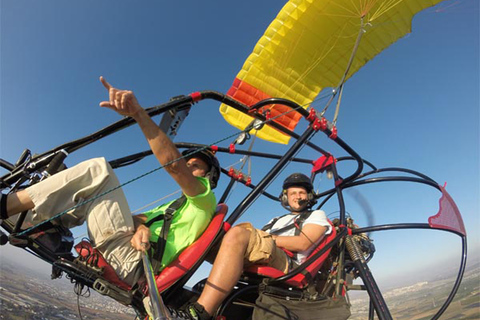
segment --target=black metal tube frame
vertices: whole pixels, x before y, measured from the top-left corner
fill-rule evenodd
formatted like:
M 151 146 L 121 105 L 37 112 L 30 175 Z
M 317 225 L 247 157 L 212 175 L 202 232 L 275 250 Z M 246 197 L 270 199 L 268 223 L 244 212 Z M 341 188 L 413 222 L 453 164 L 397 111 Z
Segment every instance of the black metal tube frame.
M 339 204 L 341 208 L 341 221 L 345 220 L 345 214 L 344 201 L 341 195 L 343 189 L 363 184 L 384 181 L 405 181 L 425 183 L 438 188 L 434 181 L 426 176 L 416 172 L 400 168 L 377 169 L 371 164 L 360 157 L 354 150 L 338 137 L 330 138 L 351 156 L 338 159 L 354 159 L 357 163 L 357 169 L 349 176 L 341 180 L 334 168 L 335 178 L 338 182 L 334 188 L 318 195 L 319 198 L 327 195 L 327 199 L 318 207 L 321 207 L 329 198 L 335 194 L 339 195 Z M 270 121 L 269 125 L 297 140 L 284 156 L 280 158 L 274 167 L 234 210 L 227 220 L 227 223 L 233 224 L 263 192 L 263 191 L 287 164 L 293 159 L 299 162 L 307 162 L 302 159 L 297 159 L 293 156 L 305 145 L 325 155 L 330 154 L 309 141 L 316 131 L 312 126 L 308 127 L 301 136 L 285 128 L 274 121 Z M 295 103 L 288 100 L 275 98 L 265 100 L 258 103 L 251 108 L 227 96 L 214 91 L 203 91 L 198 93 L 180 97 L 167 103 L 147 109 L 147 113 L 152 117 L 177 107 L 190 106 L 201 99 L 212 99 L 226 104 L 244 113 L 263 121 L 268 121 L 262 114 L 250 112 L 264 106 L 272 104 L 282 104 L 293 109 L 307 119 L 310 113 Z M 31 158 L 33 162 L 49 157 L 59 150 L 64 150 L 70 153 L 111 134 L 130 126 L 136 122 L 131 118 L 125 118 L 88 136 L 59 146 L 49 151 Z M 431 319 L 436 319 L 444 312 L 457 290 L 464 272 L 466 259 L 466 237 L 462 235 L 463 251 L 462 262 L 455 286 L 447 300 L 437 314 Z M 384 177 L 361 180 L 359 178 L 372 174 L 391 170 L 396 170 L 416 175 L 420 178 L 404 177 Z M 282 277 L 269 281 L 273 284 L 288 280 L 303 270 L 328 248 L 321 250 L 305 264 L 301 266 L 294 271 Z M 418 224 L 410 224 L 409 226 L 391 225 L 357 229 L 353 232 L 364 232 L 397 229 L 402 228 L 418 227 Z M 12 172 L 1 177 L 0 181 L 15 181 L 20 175 L 25 175 L 24 168 L 15 168 Z M 343 228 L 339 232 L 336 239 L 332 242 L 331 246 L 337 243 L 346 235 L 347 229 Z M 362 174 L 364 162 L 373 169 L 373 171 Z M 137 161 L 135 159 L 149 154 L 136 154 L 128 161 Z M 254 155 L 278 158 L 276 156 L 260 153 Z M 332 132 L 328 128 L 322 132 L 331 137 Z M 378 316 L 382 314 L 382 310 L 376 310 Z
M 408 229 L 423 229 L 436 230 L 450 232 L 459 236 L 460 236 L 462 243 L 462 252 L 460 264 L 456 279 L 453 286 L 451 291 L 447 298 L 443 304 L 437 312 L 431 319 L 434 320 L 438 319 L 444 312 L 452 301 L 459 287 L 466 267 L 467 255 L 467 246 L 466 237 L 464 234 L 448 229 L 439 228 L 430 226 L 428 223 L 402 223 L 400 224 L 390 224 L 373 226 L 355 229 L 352 230 L 352 234 L 360 234 L 370 232 L 393 230 Z

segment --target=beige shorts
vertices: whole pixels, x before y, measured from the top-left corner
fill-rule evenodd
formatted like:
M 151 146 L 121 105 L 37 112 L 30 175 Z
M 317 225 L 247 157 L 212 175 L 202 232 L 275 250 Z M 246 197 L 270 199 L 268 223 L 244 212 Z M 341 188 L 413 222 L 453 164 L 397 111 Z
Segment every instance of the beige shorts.
M 266 232 L 257 229 L 247 222 L 236 225 L 251 231 L 249 242 L 245 255 L 245 266 L 257 264 L 261 264 L 269 266 L 287 273 L 289 270 L 289 262 L 288 257 L 284 251 L 276 246 L 271 235 Z

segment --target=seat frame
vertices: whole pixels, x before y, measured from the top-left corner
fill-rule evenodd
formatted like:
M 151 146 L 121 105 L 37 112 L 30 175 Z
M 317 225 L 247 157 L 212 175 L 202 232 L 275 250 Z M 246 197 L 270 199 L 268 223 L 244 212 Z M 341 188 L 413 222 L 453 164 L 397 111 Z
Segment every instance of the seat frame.
M 206 229 L 198 239 L 188 247 L 182 251 L 180 255 L 166 267 L 155 278 L 159 293 L 171 294 L 178 288 L 182 287 L 201 264 L 209 251 L 213 246 L 228 229 L 228 225 L 224 223 L 228 208 L 226 204 L 218 204 L 212 220 Z M 121 280 L 110 265 L 106 261 L 98 250 L 92 247 L 90 242 L 84 240 L 74 246 L 80 257 L 78 260 L 88 268 L 99 269 L 101 275 L 97 281 L 107 282 L 117 287 L 113 289 L 112 293 L 118 289 L 122 291 L 131 292 L 133 297 L 133 291 L 135 287 L 130 286 Z M 142 293 L 147 295 L 148 291 L 143 280 L 137 285 L 141 288 L 145 288 Z M 101 294 L 109 295 L 109 290 L 104 290 Z M 129 304 L 129 301 L 123 301 L 124 304 Z
M 335 226 L 329 221 L 332 231 L 324 237 L 310 254 L 306 260 L 299 268 L 303 265 L 307 265 L 306 268 L 291 277 L 287 277 L 296 270 L 295 269 L 286 274 L 284 272 L 269 266 L 261 265 L 255 265 L 249 266 L 244 269 L 244 274 L 248 276 L 254 275 L 259 277 L 277 279 L 287 276 L 284 285 L 302 289 L 308 286 L 327 259 L 331 250 L 331 245 L 326 249 L 324 253 L 317 258 L 315 255 L 329 244 L 336 238 L 337 234 Z

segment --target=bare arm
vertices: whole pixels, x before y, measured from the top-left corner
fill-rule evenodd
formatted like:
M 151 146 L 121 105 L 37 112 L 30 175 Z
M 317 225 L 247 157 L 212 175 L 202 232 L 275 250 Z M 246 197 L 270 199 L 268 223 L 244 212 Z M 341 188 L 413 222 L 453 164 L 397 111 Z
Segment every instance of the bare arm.
M 153 153 L 159 162 L 178 184 L 184 193 L 189 196 L 195 196 L 206 191 L 203 184 L 194 177 L 190 169 L 188 168 L 184 159 L 176 160 L 182 156 L 173 143 L 166 135 L 153 121 L 144 109 L 141 107 L 132 91 L 124 90 L 120 90 L 113 87 L 101 76 L 100 80 L 109 93 L 109 101 L 102 101 L 99 106 L 109 108 L 124 116 L 129 116 L 136 120 L 148 142 Z
M 302 232 L 297 236 L 273 236 L 278 247 L 281 247 L 293 252 L 305 251 L 320 239 L 325 233 L 327 231 L 327 227 L 315 224 L 307 224 L 302 228 Z

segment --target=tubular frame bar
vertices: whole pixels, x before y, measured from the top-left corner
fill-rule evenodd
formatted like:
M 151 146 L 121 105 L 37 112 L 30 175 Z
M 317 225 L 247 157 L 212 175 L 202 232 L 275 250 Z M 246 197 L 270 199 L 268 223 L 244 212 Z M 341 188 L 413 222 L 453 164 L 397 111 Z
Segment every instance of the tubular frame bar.
M 414 182 L 429 185 L 439 190 L 441 189 L 438 184 L 429 178 L 428 181 L 422 178 L 418 178 L 405 176 L 393 176 L 391 177 L 380 177 L 361 180 L 356 180 L 342 186 L 342 189 L 344 189 L 364 184 L 374 183 L 381 182 L 390 182 L 394 181 L 401 182 Z M 317 207 L 317 209 L 321 209 L 325 203 L 329 201 L 336 192 L 336 188 L 334 188 L 317 195 L 318 198 L 326 197 Z
M 251 116 L 255 118 L 264 122 L 268 120 L 266 117 L 261 114 L 257 113 L 252 113 L 251 110 L 255 110 L 260 107 L 267 105 L 274 104 L 281 104 L 289 107 L 299 113 L 306 119 L 309 115 L 309 114 L 304 108 L 297 104 L 289 100 L 284 99 L 280 98 L 271 98 L 260 101 L 254 106 L 250 108 L 245 105 L 240 103 L 225 95 L 212 91 L 201 91 L 202 97 L 212 99 L 226 104 L 243 113 Z M 294 132 L 280 125 L 274 121 L 269 121 L 268 124 L 269 125 L 289 136 L 298 140 L 301 136 Z M 305 141 L 306 145 L 321 153 L 325 155 L 329 153 L 309 141 Z
M 239 291 L 233 291 L 224 301 L 220 306 L 216 314 L 217 316 L 223 314 L 228 306 L 239 296 L 240 296 L 246 292 L 253 291 L 258 291 L 258 285 L 254 284 L 256 285 L 247 285 L 244 287 L 237 290 Z
M 323 154 L 330 154 L 309 141 L 315 130 L 310 125 L 301 136 L 271 121 L 269 125 L 297 140 L 284 156 L 280 158 L 272 171 L 265 176 L 262 180 L 234 211 L 226 221 L 230 223 L 234 223 L 280 172 L 302 146 L 306 145 Z M 263 121 L 268 120 L 262 115 L 257 113 L 252 115 L 247 106 L 223 94 L 212 91 L 203 91 L 187 96 L 183 96 L 161 105 L 146 109 L 149 116 L 154 116 L 175 108 L 184 106 L 189 107 L 199 100 L 206 99 L 211 99 L 222 102 L 244 113 Z M 332 190 L 325 192 L 321 195 L 330 197 L 341 189 L 368 183 L 384 181 L 407 181 L 424 183 L 439 188 L 432 179 L 420 174 L 421 178 L 403 177 L 390 177 L 376 178 L 354 181 L 359 178 L 363 169 L 364 160 L 339 137 L 334 137 L 333 140 L 357 162 L 358 166 L 354 173 L 347 177 Z M 63 149 L 70 153 L 111 134 L 130 126 L 136 122 L 131 118 L 125 118 L 86 137 L 66 143 L 40 155 L 32 157 L 32 162 L 51 155 L 58 151 Z M 447 300 L 434 318 L 435 320 L 444 312 L 457 290 L 464 272 L 466 260 L 466 236 L 462 235 L 463 253 L 461 265 L 455 286 Z M 309 114 L 305 109 L 290 101 L 282 99 L 272 98 L 258 103 L 254 106 L 254 110 L 268 104 L 282 104 L 294 109 L 307 119 Z M 23 167 L 18 167 L 8 174 L 1 177 L 0 181 L 11 181 L 16 175 L 21 176 L 28 172 L 23 172 Z M 423 224 L 410 224 L 410 226 L 403 225 L 403 227 L 396 225 L 374 227 L 376 231 L 405 228 L 412 228 Z M 294 277 L 295 272 L 273 280 L 275 283 Z M 338 239 L 346 235 L 347 229 L 345 228 L 339 232 Z M 367 232 L 373 227 L 357 229 L 355 232 Z M 325 129 L 324 133 L 331 137 L 331 129 Z M 383 171 L 375 170 L 363 175 L 364 176 Z M 404 171 L 414 175 L 413 171 Z M 440 229 L 446 232 L 451 230 Z M 339 200 L 343 204 L 343 199 Z M 372 167 L 369 163 L 365 162 Z
M 384 231 L 388 230 L 411 229 L 427 229 L 443 231 L 454 233 L 460 237 L 462 242 L 462 254 L 458 273 L 454 284 L 450 293 L 447 298 L 443 304 L 437 312 L 430 320 L 436 320 L 443 314 L 450 304 L 458 290 L 465 271 L 467 259 L 467 245 L 466 236 L 461 233 L 448 229 L 432 227 L 427 223 L 403 223 L 401 224 L 392 224 L 380 225 L 356 229 L 352 229 L 352 234 L 359 234 L 367 232 Z
M 193 93 L 187 96 L 182 96 L 164 104 L 146 109 L 147 112 L 151 117 L 179 107 L 190 107 L 196 102 L 203 99 L 212 99 L 227 104 L 243 113 L 251 115 L 260 120 L 265 121 L 267 120 L 262 114 L 251 114 L 247 106 L 223 94 L 213 91 L 200 91 L 202 92 Z M 98 140 L 136 123 L 132 118 L 128 117 L 114 123 L 90 135 L 61 145 L 37 156 L 32 157 L 31 161 L 36 161 L 52 154 L 60 150 L 65 150 L 68 154 Z M 338 144 L 358 162 L 358 167 L 355 173 L 346 179 L 345 182 L 351 180 L 361 172 L 363 167 L 362 161 L 358 154 L 339 138 L 337 136 L 334 141 Z M 276 98 L 272 98 L 258 103 L 264 105 L 275 103 L 281 103 L 293 109 L 306 118 L 310 113 L 297 104 L 288 100 Z M 23 176 L 26 172 L 21 168 L 16 168 L 11 172 L 4 176 L 0 177 L 0 181 L 7 182 L 11 180 L 16 181 L 17 176 Z M 298 140 L 301 136 L 287 129 L 273 121 L 268 124 L 286 134 Z M 306 139 L 302 142 L 323 154 L 328 154 L 327 152 Z M 327 128 L 323 133 L 330 135 L 331 131 Z
M 376 311 L 377 315 L 380 320 L 392 320 L 392 316 L 380 290 L 365 260 L 361 251 L 358 247 L 358 245 L 352 238 L 350 235 L 346 237 L 346 245 L 347 249 L 362 280 L 367 289 L 367 291 L 370 297 L 370 301 L 372 302 Z
M 279 202 L 279 198 L 267 192 L 262 190 L 261 193 L 263 195 L 272 200 Z M 236 180 L 231 178 L 234 182 L 236 181 L 242 184 L 251 189 L 257 188 L 256 187 L 256 185 L 252 184 L 246 185 L 246 182 L 242 180 Z M 226 189 L 224 192 L 223 196 L 222 194 L 222 199 L 225 198 L 227 198 L 228 194 L 227 191 L 231 191 Z M 229 176 L 228 173 L 228 171 L 222 168 L 221 170 L 225 175 Z M 229 187 L 231 182 L 230 182 L 228 187 L 227 188 Z
M 348 160 L 355 160 L 356 162 L 356 159 L 352 157 L 345 156 L 343 157 L 336 158 L 338 164 L 338 162 L 340 162 Z M 377 170 L 376 166 L 374 165 L 370 162 L 364 159 L 362 159 L 363 163 L 370 167 L 373 170 Z
M 394 167 L 390 167 L 386 168 L 376 169 L 369 172 L 364 173 L 358 176 L 357 179 L 360 179 L 365 177 L 369 175 L 386 172 L 402 172 L 410 174 L 419 177 L 432 183 L 437 184 L 434 180 L 426 175 L 414 170 L 404 168 Z
M 274 166 L 271 170 L 259 183 L 245 198 L 235 209 L 227 220 L 230 225 L 233 225 L 238 219 L 258 197 L 262 191 L 269 185 L 286 165 L 289 161 L 289 159 L 295 155 L 301 148 L 306 140 L 308 140 L 315 132 L 313 128 L 309 127 L 304 133 L 292 146 L 282 157 Z
M 145 151 L 137 153 L 113 160 L 109 161 L 109 162 L 113 168 L 117 168 L 134 163 L 144 158 L 153 154 L 152 150 L 145 150 Z M 234 154 L 245 155 L 264 158 L 269 159 L 279 159 L 282 157 L 280 155 L 258 152 L 243 150 L 235 150 Z M 191 143 L 180 142 L 175 144 L 177 148 L 205 147 L 208 145 L 195 144 Z M 308 164 L 312 164 L 313 161 L 311 159 L 297 158 L 292 158 L 290 162 L 296 162 Z M 228 148 L 221 147 L 217 147 L 216 152 L 231 153 Z
M 225 203 L 226 200 L 232 188 L 236 181 L 233 177 L 231 177 L 229 183 L 221 197 L 219 201 L 217 202 L 221 203 Z M 222 167 L 222 172 L 224 172 L 223 169 Z
M 356 180 L 365 176 L 377 173 L 377 171 L 360 175 L 358 178 L 348 183 L 341 185 L 344 189 L 364 184 L 380 182 L 388 182 L 395 181 L 402 182 L 400 181 L 420 183 L 428 185 L 440 190 L 439 185 L 433 180 L 425 175 L 427 179 L 414 177 L 404 176 L 398 176 L 380 177 L 372 178 L 361 180 Z M 318 207 L 321 208 L 336 191 L 336 188 L 333 188 L 316 195 L 317 198 L 321 198 L 327 196 Z M 408 172 L 413 174 L 413 172 L 417 173 L 418 172 L 412 170 L 399 168 L 391 168 L 387 171 L 397 171 Z M 378 169 L 382 172 L 386 172 L 386 169 Z M 419 175 L 423 175 L 419 173 Z

